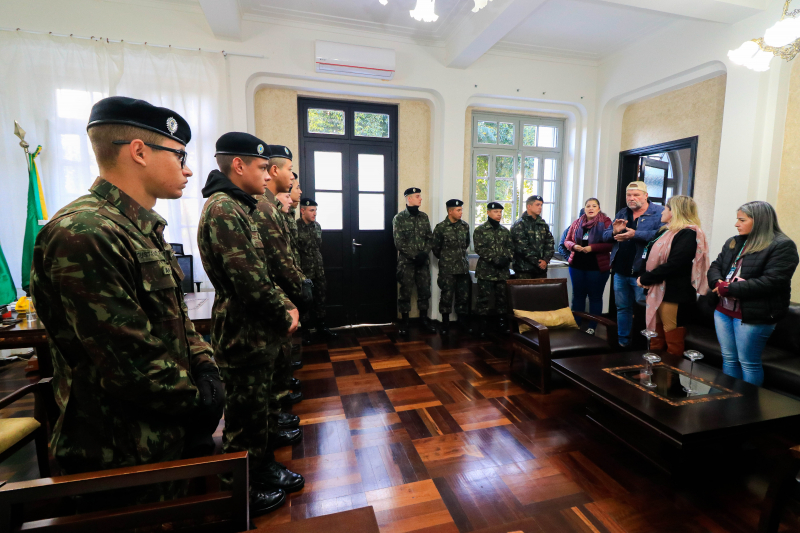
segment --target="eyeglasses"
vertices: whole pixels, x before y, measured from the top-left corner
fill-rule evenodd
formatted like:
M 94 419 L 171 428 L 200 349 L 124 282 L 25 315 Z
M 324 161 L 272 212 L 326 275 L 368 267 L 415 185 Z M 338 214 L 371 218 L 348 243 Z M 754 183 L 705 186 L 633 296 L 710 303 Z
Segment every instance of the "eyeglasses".
M 187 152 L 183 150 L 169 148 L 164 146 L 154 144 L 146 143 L 142 143 L 145 145 L 153 149 L 158 150 L 170 152 L 174 153 L 178 155 L 180 159 L 181 169 L 184 168 L 187 156 Z M 112 144 L 119 145 L 129 144 L 133 141 L 116 140 L 118 141 L 112 141 Z

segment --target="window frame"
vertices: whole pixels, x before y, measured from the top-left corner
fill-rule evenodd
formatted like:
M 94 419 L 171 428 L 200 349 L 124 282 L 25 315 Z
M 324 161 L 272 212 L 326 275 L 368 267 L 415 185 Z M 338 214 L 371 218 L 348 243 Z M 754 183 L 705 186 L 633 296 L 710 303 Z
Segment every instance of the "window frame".
M 339 100 L 313 99 L 298 98 L 298 118 L 301 126 L 300 137 L 308 139 L 335 140 L 369 143 L 390 144 L 394 142 L 397 134 L 397 114 L 388 111 L 386 104 L 374 104 L 354 102 L 344 102 Z M 345 129 L 344 134 L 321 133 L 310 132 L 308 128 L 308 109 L 323 109 L 333 111 L 344 111 Z M 355 116 L 356 112 L 361 113 L 388 115 L 389 119 L 389 137 L 384 137 L 355 136 Z
M 561 199 L 564 180 L 563 172 L 564 166 L 565 119 L 520 115 L 478 112 L 473 112 L 472 117 L 470 176 L 470 201 L 469 214 L 472 225 L 477 226 L 475 219 L 477 204 L 494 201 L 496 176 L 495 171 L 495 160 L 497 156 L 514 156 L 514 182 L 512 204 L 512 223 L 518 219 L 525 210 L 524 185 L 524 163 L 526 157 L 537 157 L 539 161 L 537 171 L 537 194 L 542 195 L 544 183 L 545 159 L 553 159 L 556 163 L 552 221 L 550 225 L 551 231 L 556 236 L 559 220 Z M 498 123 L 498 138 L 500 123 L 511 123 L 515 124 L 513 145 L 490 144 L 478 142 L 478 123 L 485 121 Z M 556 127 L 556 147 L 524 146 L 522 138 L 523 127 L 527 125 Z M 487 200 L 477 200 L 477 159 L 478 155 L 489 155 L 487 193 Z M 539 137 L 537 128 L 537 143 Z

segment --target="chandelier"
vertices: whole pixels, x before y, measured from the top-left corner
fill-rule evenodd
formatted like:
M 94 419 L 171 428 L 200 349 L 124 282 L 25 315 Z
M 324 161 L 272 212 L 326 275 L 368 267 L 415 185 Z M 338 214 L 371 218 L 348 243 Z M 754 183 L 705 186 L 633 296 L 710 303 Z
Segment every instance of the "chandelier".
M 763 37 L 747 41 L 737 49 L 728 51 L 728 58 L 737 65 L 742 65 L 755 71 L 762 72 L 768 70 L 771 59 L 776 55 L 790 62 L 800 51 L 800 9 L 789 11 L 789 6 L 793 0 L 786 0 L 781 20 L 766 31 Z
M 439 17 L 434 12 L 434 6 L 435 0 L 418 0 L 415 9 L 410 11 L 410 16 L 419 21 L 431 22 L 436 21 Z

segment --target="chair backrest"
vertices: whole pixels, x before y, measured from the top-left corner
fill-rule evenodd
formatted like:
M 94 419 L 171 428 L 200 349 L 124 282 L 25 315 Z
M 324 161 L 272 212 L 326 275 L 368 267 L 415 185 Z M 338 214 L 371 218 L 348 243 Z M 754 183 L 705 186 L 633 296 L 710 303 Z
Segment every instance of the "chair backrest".
M 183 244 L 179 243 L 169 243 L 172 248 L 174 253 L 177 255 L 183 255 L 184 251 Z
M 161 463 L 5 484 L 0 487 L 0 531 L 14 532 L 23 530 L 56 532 L 79 531 L 114 531 L 157 526 L 166 523 L 193 519 L 202 521 L 201 531 L 239 532 L 249 530 L 248 462 L 247 451 L 229 454 Z M 26 504 L 123 488 L 219 475 L 233 473 L 233 484 L 231 490 L 184 497 L 153 504 L 134 505 L 115 509 L 25 522 L 23 509 Z
M 182 282 L 182 290 L 184 294 L 195 292 L 195 288 L 193 276 L 193 255 L 184 255 L 182 256 L 176 256 L 179 265 L 185 276 Z
M 508 280 L 506 284 L 508 300 L 509 312 L 514 309 L 530 311 L 547 311 L 569 307 L 569 299 L 566 278 L 555 278 L 553 279 Z

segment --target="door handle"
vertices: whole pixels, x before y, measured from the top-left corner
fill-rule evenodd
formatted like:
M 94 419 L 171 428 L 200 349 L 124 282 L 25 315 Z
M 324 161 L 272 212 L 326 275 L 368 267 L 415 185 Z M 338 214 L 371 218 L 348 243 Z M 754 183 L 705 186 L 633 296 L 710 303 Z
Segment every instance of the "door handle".
M 352 253 L 355 254 L 356 252 L 356 247 L 360 247 L 364 245 L 357 243 L 355 239 L 353 239 L 352 242 Z

